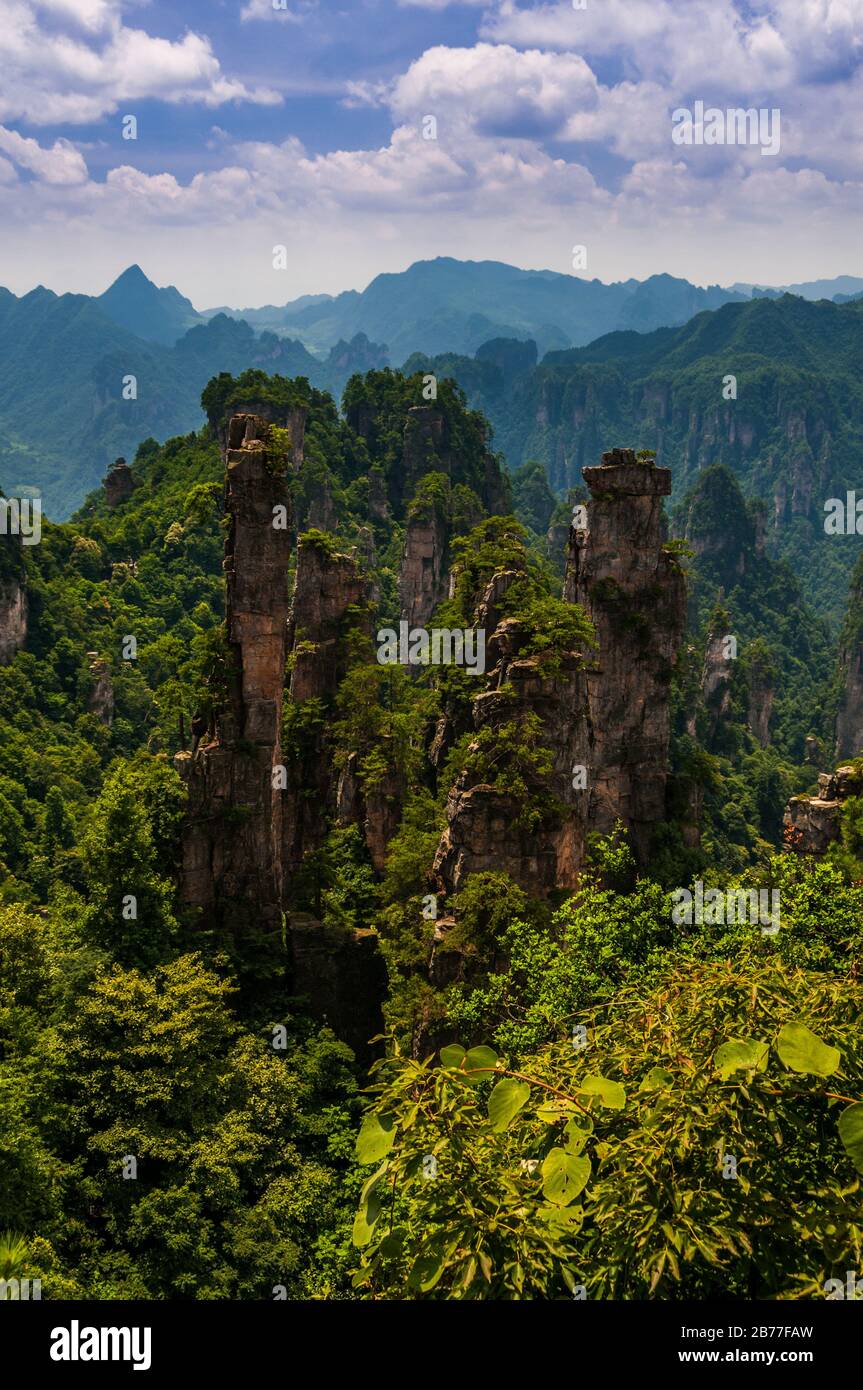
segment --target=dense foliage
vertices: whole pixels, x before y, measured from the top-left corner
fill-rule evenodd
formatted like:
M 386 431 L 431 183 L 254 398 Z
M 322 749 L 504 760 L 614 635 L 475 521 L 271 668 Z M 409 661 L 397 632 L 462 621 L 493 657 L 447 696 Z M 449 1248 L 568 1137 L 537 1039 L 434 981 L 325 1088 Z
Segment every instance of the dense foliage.
M 496 613 L 544 683 L 592 656 L 596 635 L 582 610 L 561 600 L 560 569 L 544 537 L 570 517 L 535 461 L 502 478 L 485 422 L 451 379 L 436 380 L 440 433 L 426 431 L 427 371 L 376 370 L 349 380 L 341 407 L 305 378 L 223 373 L 205 388 L 202 431 L 136 450 L 131 497 L 113 509 L 95 493 L 68 524 L 46 525 L 41 545 L 22 550 L 0 540 L 0 584 L 26 579 L 30 613 L 27 646 L 0 668 L 0 1233 L 0 1277 L 41 1277 L 46 1297 L 191 1299 L 819 1297 L 825 1279 L 859 1264 L 863 1055 L 859 1038 L 863 798 L 845 803 L 841 840 L 817 863 L 782 848 L 782 809 L 789 794 L 812 785 L 811 744 L 827 745 L 834 645 L 791 570 L 758 544 L 761 517 L 727 467 L 706 468 L 676 514 L 677 555 L 690 574 L 690 633 L 675 675 L 670 814 L 640 870 L 621 826 L 594 842 L 577 891 L 553 902 L 532 898 L 500 867 L 469 876 L 439 922 L 429 876 L 454 784 L 479 782 L 506 794 L 514 823 L 529 836 L 557 812 L 546 786 L 553 758 L 541 719 L 517 708 L 506 681 L 494 693 L 505 718 L 476 730 L 469 719 L 478 680 L 455 665 L 408 670 L 376 661 L 373 633 L 398 617 L 397 570 L 410 524 L 439 522 L 452 583 L 432 622 L 469 630 L 492 591 Z M 341 933 L 373 933 L 386 966 L 385 1032 L 371 1077 L 336 1033 L 294 996 L 285 948 L 265 979 L 244 971 L 243 944 L 217 939 L 179 900 L 177 884 L 185 793 L 171 761 L 210 720 L 231 674 L 223 611 L 220 432 L 226 412 L 252 407 L 306 411 L 304 467 L 290 482 L 296 536 L 326 559 L 352 558 L 371 582 L 331 640 L 335 687 L 313 700 L 285 700 L 281 741 L 286 767 L 311 802 L 323 764 L 370 801 L 398 797 L 400 816 L 376 868 L 362 824 L 328 819 L 292 881 L 290 909 Z M 780 932 L 734 922 L 676 923 L 673 893 L 697 884 L 780 895 Z M 703 680 L 719 638 L 737 639 L 720 689 Z M 496 369 L 516 372 L 532 364 L 496 345 Z M 851 611 L 842 640 L 859 639 L 859 612 Z M 767 743 L 756 716 L 770 691 Z

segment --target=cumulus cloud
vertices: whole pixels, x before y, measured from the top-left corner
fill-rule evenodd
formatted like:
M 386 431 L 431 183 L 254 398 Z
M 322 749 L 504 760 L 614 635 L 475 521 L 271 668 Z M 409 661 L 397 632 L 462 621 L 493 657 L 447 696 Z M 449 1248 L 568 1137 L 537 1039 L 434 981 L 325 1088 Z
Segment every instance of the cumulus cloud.
M 261 265 L 275 242 L 291 243 L 308 265 L 292 289 L 333 288 L 331 263 L 343 245 L 375 271 L 428 254 L 486 255 L 569 270 L 572 244 L 589 245 L 589 274 L 606 274 L 635 273 L 666 269 L 698 279 L 799 279 L 850 268 L 863 205 L 863 146 L 858 135 L 863 96 L 863 0 L 604 0 L 574 11 L 569 0 L 535 4 L 501 0 L 481 17 L 482 40 L 470 46 L 437 44 L 392 77 L 375 64 L 357 68 L 339 90 L 342 106 L 371 106 L 390 113 L 391 132 L 374 147 L 309 151 L 297 138 L 236 142 L 223 130 L 208 140 L 220 166 L 192 175 L 114 167 L 103 180 L 88 180 L 79 149 L 59 140 L 49 150 L 8 131 L 0 141 L 0 181 L 22 177 L 7 216 L 25 226 L 61 217 L 80 228 L 121 227 L 156 238 L 175 228 L 200 228 L 206 246 L 243 244 Z M 192 34 L 173 44 L 125 27 L 115 0 L 50 0 L 68 22 L 41 62 L 52 78 L 30 92 L 30 108 L 69 100 L 75 109 L 109 109 L 118 92 L 218 104 L 233 99 L 238 85 L 222 73 L 206 39 Z M 671 140 L 671 111 L 699 99 L 709 105 L 780 106 L 783 144 L 777 160 L 762 160 L 757 147 L 676 147 Z M 14 20 L 0 40 L 0 62 L 18 72 L 18 102 L 43 0 L 0 0 Z M 834 259 L 807 264 L 807 234 Z M 264 0 L 246 0 L 246 18 L 264 18 Z M 775 268 L 777 246 L 798 262 Z M 415 8 L 444 9 L 443 0 L 416 0 Z M 711 237 L 721 248 L 702 271 Z M 435 116 L 435 138 L 424 138 L 427 116 Z M 300 0 L 287 0 L 296 17 Z
M 177 42 L 152 36 L 143 30 L 125 26 L 115 0 L 51 0 L 52 28 L 42 28 L 40 0 L 0 0 L 0 65 L 4 74 L 0 93 L 0 120 L 23 119 L 37 125 L 93 122 L 117 110 L 120 101 L 155 97 L 170 102 L 195 102 L 214 107 L 233 100 L 272 104 L 281 100 L 279 94 L 267 88 L 250 88 L 224 75 L 207 37 L 189 31 Z
M 569 0 L 526 5 L 507 0 L 484 18 L 483 35 L 491 41 L 576 51 L 591 57 L 621 56 L 628 77 L 663 81 L 679 89 L 706 82 L 715 90 L 779 90 L 803 81 L 850 74 L 863 59 L 863 0 L 754 0 L 751 5 L 732 0 L 613 0 L 589 3 L 584 10 L 574 10 Z
M 38 179 L 47 184 L 64 186 L 79 185 L 87 181 L 88 175 L 86 163 L 78 150 L 68 140 L 58 139 L 51 148 L 41 147 L 35 139 L 22 137 L 19 133 L 0 125 L 0 148 L 16 165 L 30 172 Z
M 576 54 L 546 53 L 536 49 L 521 53 L 511 46 L 480 43 L 471 48 L 434 47 L 426 51 L 394 85 L 387 99 L 396 119 L 403 120 L 433 113 L 439 121 L 461 130 L 467 126 L 481 136 L 534 139 L 554 136 L 562 130 L 574 110 L 596 104 L 598 84 L 586 62 Z

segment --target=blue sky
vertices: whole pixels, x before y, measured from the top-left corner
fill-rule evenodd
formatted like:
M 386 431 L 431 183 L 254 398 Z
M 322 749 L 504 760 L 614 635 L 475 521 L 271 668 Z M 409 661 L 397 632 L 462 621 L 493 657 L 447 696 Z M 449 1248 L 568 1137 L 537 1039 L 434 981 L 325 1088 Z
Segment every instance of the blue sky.
M 0 242 L 0 282 L 20 293 L 41 282 L 57 290 L 97 292 L 134 260 L 158 283 L 175 283 L 199 305 L 280 303 L 301 293 L 363 287 L 375 275 L 436 254 L 500 260 L 570 272 L 574 245 L 587 247 L 586 274 L 608 280 L 668 271 L 702 283 L 785 282 L 861 271 L 863 157 L 863 0 L 586 0 L 581 10 L 570 0 L 352 0 L 287 0 L 286 10 L 267 0 L 151 0 L 0 0 L 0 185 L 5 196 Z M 781 112 L 781 146 L 772 156 L 756 145 L 680 145 L 672 140 L 672 112 L 701 100 L 709 107 L 752 106 Z M 288 269 L 273 269 L 273 246 L 288 247 Z M 122 139 L 122 117 L 135 115 L 138 139 Z M 436 139 L 424 139 L 430 115 L 436 122 Z

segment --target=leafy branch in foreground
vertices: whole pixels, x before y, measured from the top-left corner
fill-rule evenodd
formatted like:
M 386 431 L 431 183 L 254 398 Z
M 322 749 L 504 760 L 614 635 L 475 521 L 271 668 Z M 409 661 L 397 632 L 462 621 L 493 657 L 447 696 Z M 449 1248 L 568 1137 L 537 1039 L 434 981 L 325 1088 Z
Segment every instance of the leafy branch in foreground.
M 602 1020 L 588 1017 L 587 1048 L 555 1043 L 513 1070 L 489 1048 L 444 1047 L 438 1064 L 393 1054 L 378 1064 L 373 1101 L 357 1141 L 357 1160 L 376 1169 L 364 1184 L 353 1239 L 363 1255 L 353 1283 L 378 1297 L 472 1299 L 594 1297 L 792 1297 L 817 1290 L 827 1275 L 861 1255 L 860 1180 L 863 1163 L 863 1075 L 856 1023 L 863 993 L 857 984 L 816 978 L 773 961 L 738 973 L 725 963 L 683 963 L 654 990 L 622 989 Z M 828 1019 L 838 1046 L 825 1042 L 815 1028 Z

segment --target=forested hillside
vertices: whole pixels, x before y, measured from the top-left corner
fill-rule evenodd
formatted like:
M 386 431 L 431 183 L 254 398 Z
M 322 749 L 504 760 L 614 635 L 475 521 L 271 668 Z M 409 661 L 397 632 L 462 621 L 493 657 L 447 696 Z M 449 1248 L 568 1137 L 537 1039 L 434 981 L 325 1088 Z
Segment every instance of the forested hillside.
M 161 320 L 155 310 L 143 316 L 117 311 L 111 302 L 74 294 L 56 295 L 41 286 L 19 299 L 0 288 L 0 468 L 0 484 L 9 495 L 26 490 L 41 494 L 48 516 L 63 518 L 77 508 L 116 456 L 132 457 L 142 438 L 163 439 L 201 426 L 200 393 L 211 375 L 224 370 L 238 372 L 255 366 L 311 378 L 315 384 L 339 391 L 352 373 L 387 361 L 385 351 L 362 337 L 351 343 L 339 342 L 320 358 L 310 355 L 299 341 L 265 332 L 258 334 L 245 322 L 221 315 L 195 325 L 169 342 L 149 335 L 160 330 Z M 138 324 L 138 334 L 125 325 L 130 318 Z
M 761 298 L 699 314 L 679 328 L 664 328 L 651 333 L 613 333 L 581 349 L 548 353 L 538 366 L 517 364 L 501 355 L 437 359 L 413 358 L 406 366 L 450 373 L 461 382 L 474 404 L 487 412 L 495 430 L 495 441 L 514 470 L 532 459 L 544 464 L 552 488 L 558 495 L 581 483 L 581 469 L 596 459 L 610 438 L 625 438 L 637 447 L 655 449 L 658 462 L 671 468 L 676 501 L 709 464 L 724 463 L 735 473 L 746 497 L 766 502 L 765 532 L 770 551 L 788 560 L 808 597 L 837 629 L 843 615 L 849 574 L 858 550 L 855 534 L 825 536 L 825 503 L 854 488 L 863 435 L 863 312 L 859 301 L 840 305 L 787 295 L 777 300 Z
M 574 492 L 561 508 L 541 464 L 508 475 L 486 421 L 451 378 L 379 369 L 350 377 L 340 403 L 302 376 L 221 372 L 204 388 L 199 432 L 143 442 L 65 524 L 44 523 L 39 545 L 0 535 L 0 1227 L 0 1277 L 41 1278 L 44 1297 L 182 1299 L 810 1298 L 858 1259 L 863 1154 L 863 1046 L 859 1027 L 863 836 L 858 763 L 835 775 L 836 711 L 844 709 L 843 758 L 862 753 L 858 584 L 838 643 L 802 576 L 777 552 L 755 485 L 766 477 L 722 441 L 675 472 L 678 455 L 624 409 L 638 394 L 614 345 L 538 368 L 502 345 L 474 365 L 568 399 L 593 372 L 621 386 L 619 410 L 590 417 L 594 448 L 553 482 Z M 852 438 L 850 375 L 824 406 L 843 450 Z M 776 371 L 763 365 L 766 433 L 791 477 L 796 444 L 771 433 Z M 714 393 L 721 352 L 705 367 L 696 319 L 690 356 Z M 681 339 L 655 359 L 685 369 Z M 770 314 L 822 314 L 781 300 Z M 857 308 L 843 313 L 853 356 Z

